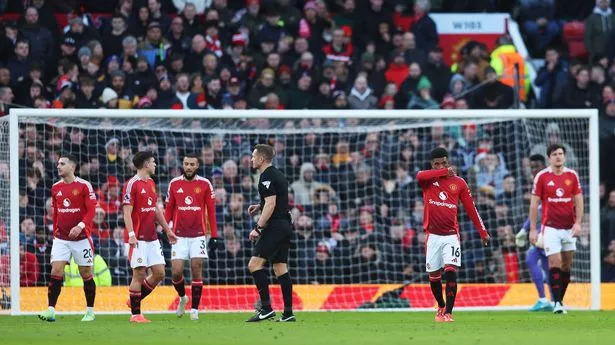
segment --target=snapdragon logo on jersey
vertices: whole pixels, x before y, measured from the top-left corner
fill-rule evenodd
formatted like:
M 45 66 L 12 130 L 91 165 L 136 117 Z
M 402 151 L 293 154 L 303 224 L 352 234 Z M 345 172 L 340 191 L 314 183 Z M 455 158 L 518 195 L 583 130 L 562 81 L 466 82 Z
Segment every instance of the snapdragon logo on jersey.
M 65 198 L 62 202 L 62 206 L 63 204 L 64 208 L 58 208 L 58 213 L 77 213 L 81 211 L 81 209 L 79 208 L 70 208 L 71 204 L 70 200 L 67 198 Z
M 441 191 L 438 195 L 438 196 L 441 201 L 436 201 L 432 199 L 429 199 L 429 204 L 436 206 L 450 208 L 448 209 L 453 209 L 457 208 L 457 205 L 445 202 L 444 201 L 448 200 L 449 196 L 448 195 L 445 191 Z
M 573 198 L 569 197 L 564 198 L 564 192 L 563 188 L 557 188 L 555 192 L 557 198 L 552 198 L 550 196 L 547 200 L 549 201 L 547 202 L 558 203 L 567 203 L 572 201 L 572 199 Z
M 141 210 L 142 213 L 149 212 L 155 212 L 156 208 L 156 206 L 151 206 L 154 204 L 152 199 L 153 198 L 149 197 L 147 199 L 147 205 L 150 207 L 142 207 Z
M 191 205 L 192 205 L 194 201 L 192 197 L 190 196 L 186 196 L 184 200 L 185 204 L 189 206 L 181 206 L 177 208 L 179 209 L 177 210 L 184 211 L 200 211 L 201 209 L 201 207 L 197 206 L 190 206 Z

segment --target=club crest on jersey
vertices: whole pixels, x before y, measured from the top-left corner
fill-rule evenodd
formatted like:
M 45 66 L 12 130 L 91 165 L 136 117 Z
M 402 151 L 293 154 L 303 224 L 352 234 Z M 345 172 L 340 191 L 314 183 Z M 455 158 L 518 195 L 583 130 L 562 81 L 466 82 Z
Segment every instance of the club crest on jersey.
M 191 205 L 193 202 L 193 198 L 189 196 L 186 196 L 184 202 L 185 200 L 185 204 L 187 205 Z
M 572 184 L 572 180 L 568 179 L 566 179 L 564 183 L 565 183 L 566 186 L 570 186 Z
M 271 182 L 272 181 L 263 181 L 262 184 L 268 189 L 269 189 Z
M 154 203 L 153 202 L 151 196 L 150 198 L 149 196 L 147 202 L 149 207 L 150 206 Z
M 438 196 L 439 196 L 440 200 L 444 201 L 448 199 L 448 194 L 446 192 L 442 191 L 441 191 Z
M 556 192 L 557 197 L 562 197 L 564 194 L 564 190 L 562 188 L 558 188 L 557 187 Z
M 137 264 L 138 262 L 139 264 L 143 262 L 142 258 L 138 258 L 137 260 Z
M 199 187 L 195 187 L 194 192 L 196 194 L 197 194 L 201 193 L 202 189 Z
M 62 203 L 64 207 L 68 208 L 69 206 L 70 208 L 71 203 L 69 199 L 67 198 L 65 198 Z
M 456 184 L 451 184 L 449 187 L 451 191 L 455 192 L 455 190 L 456 192 L 458 188 Z
M 79 190 L 75 189 L 73 189 L 72 192 L 73 195 L 76 196 L 79 194 Z

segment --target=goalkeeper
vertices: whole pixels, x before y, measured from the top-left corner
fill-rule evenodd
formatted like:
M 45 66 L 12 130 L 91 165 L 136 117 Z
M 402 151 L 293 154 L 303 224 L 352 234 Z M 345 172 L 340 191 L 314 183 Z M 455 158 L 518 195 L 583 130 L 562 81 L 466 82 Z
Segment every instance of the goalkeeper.
M 543 247 L 542 236 L 539 236 L 535 246 L 530 244 L 526 254 L 526 263 L 531 275 L 532 280 L 535 285 L 539 297 L 537 302 L 528 310 L 532 311 L 553 311 L 553 305 L 546 298 L 544 285 L 545 283 L 545 277 L 549 277 L 549 267 L 547 258 Z M 545 168 L 545 159 L 543 155 L 537 154 L 530 157 L 530 166 L 532 173 L 532 177 Z M 528 242 L 528 235 L 530 224 L 529 217 L 521 229 L 516 236 L 516 243 L 517 247 L 522 248 L 526 246 Z M 539 210 L 537 224 L 540 224 L 540 218 L 543 211 Z M 542 230 L 538 229 L 539 233 Z

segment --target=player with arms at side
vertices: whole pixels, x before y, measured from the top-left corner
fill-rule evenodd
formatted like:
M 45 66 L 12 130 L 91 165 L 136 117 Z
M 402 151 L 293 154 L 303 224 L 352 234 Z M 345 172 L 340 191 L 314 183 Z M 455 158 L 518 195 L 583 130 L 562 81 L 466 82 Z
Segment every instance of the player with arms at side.
M 425 170 L 417 173 L 417 181 L 423 191 L 424 207 L 424 230 L 427 234 L 426 241 L 426 269 L 429 275 L 431 289 L 438 305 L 438 310 L 435 318 L 435 322 L 454 322 L 452 311 L 454 306 L 457 290 L 457 268 L 461 266 L 461 251 L 459 238 L 458 211 L 459 199 L 463 203 L 465 210 L 479 232 L 483 245 L 487 247 L 490 237 L 477 210 L 465 180 L 457 176 L 454 168 L 449 167 L 447 150 L 439 147 L 431 151 L 431 170 Z M 444 278 L 447 282 L 445 290 L 446 294 L 446 303 L 442 295 L 442 270 L 444 270 Z
M 526 253 L 526 264 L 530 272 L 532 280 L 535 285 L 539 298 L 537 302 L 528 311 L 553 311 L 553 305 L 547 300 L 544 287 L 545 279 L 549 274 L 549 267 L 547 258 L 544 251 L 542 241 L 538 241 L 536 245 L 531 244 Z M 530 157 L 530 167 L 533 179 L 541 171 L 546 168 L 546 162 L 544 156 L 540 154 L 535 154 Z M 522 229 L 516 234 L 516 243 L 519 248 L 526 247 L 528 238 L 528 232 L 530 228 L 529 216 Z M 542 218 L 538 215 L 538 222 Z
M 128 258 L 134 273 L 129 288 L 131 315 L 130 322 L 141 323 L 151 322 L 141 314 L 141 301 L 164 279 L 165 271 L 165 262 L 161 245 L 158 239 L 156 228 L 156 221 L 162 226 L 171 244 L 176 244 L 176 237 L 168 226 L 162 210 L 157 204 L 157 194 L 155 184 L 151 176 L 155 173 L 156 163 L 152 152 L 140 151 L 133 158 L 133 163 L 137 171 L 136 175 L 126 182 L 123 194 L 123 209 L 125 226 L 128 233 L 130 246 Z M 151 274 L 146 277 L 147 268 L 151 268 Z
M 258 189 L 261 201 L 259 205 L 249 205 L 248 212 L 251 216 L 260 210 L 261 214 L 255 228 L 249 235 L 250 240 L 255 242 L 252 256 L 249 262 L 248 267 L 260 296 L 261 308 L 246 322 L 257 322 L 272 318 L 276 315 L 271 306 L 269 291 L 269 279 L 263 265 L 268 261 L 272 263 L 274 272 L 280 284 L 283 296 L 284 306 L 284 313 L 278 321 L 283 322 L 295 322 L 295 317 L 292 310 L 292 284 L 287 265 L 292 233 L 292 224 L 288 206 L 288 182 L 283 173 L 272 165 L 274 151 L 271 146 L 259 144 L 255 146 L 252 156 L 252 167 L 258 170 L 260 174 Z
M 572 169 L 565 167 L 566 153 L 564 146 L 559 144 L 554 144 L 549 147 L 547 151 L 550 166 L 537 174 L 534 181 L 529 213 L 530 221 L 530 242 L 535 245 L 539 237 L 536 225 L 539 201 L 542 206 L 542 240 L 549 265 L 549 281 L 554 302 L 553 312 L 557 314 L 565 314 L 566 312 L 562 302 L 570 280 L 570 272 L 576 247 L 576 237 L 580 234 L 584 208 L 584 202 L 578 174 Z
M 192 281 L 191 286 L 192 302 L 190 314 L 191 320 L 198 320 L 198 309 L 201 298 L 203 284 L 202 275 L 204 260 L 208 258 L 207 246 L 212 251 L 219 248 L 223 249 L 223 244 L 217 237 L 217 227 L 215 209 L 215 195 L 213 187 L 209 180 L 196 174 L 199 167 L 199 161 L 196 155 L 186 154 L 183 159 L 183 175 L 173 179 L 169 182 L 165 213 L 165 218 L 172 228 L 177 238 L 177 243 L 172 246 L 172 283 L 180 298 L 176 313 L 179 318 L 183 316 L 188 299 L 185 292 L 185 286 L 183 273 L 185 260 L 190 260 Z M 211 237 L 206 247 L 206 235 L 208 226 Z
M 74 157 L 67 155 L 62 155 L 59 159 L 57 165 L 58 176 L 62 179 L 51 187 L 51 196 L 53 212 L 53 241 L 51 253 L 51 279 L 48 286 L 48 309 L 38 315 L 41 320 L 53 322 L 55 318 L 55 306 L 61 291 L 65 265 L 69 264 L 72 256 L 78 265 L 80 274 L 84 282 L 83 287 L 86 299 L 87 309 L 82 321 L 94 321 L 95 317 L 93 312 L 96 290 L 96 286 L 92 276 L 93 256 L 93 246 L 90 236 L 91 224 L 94 217 L 97 201 L 93 188 L 88 181 L 75 176 L 76 162 Z

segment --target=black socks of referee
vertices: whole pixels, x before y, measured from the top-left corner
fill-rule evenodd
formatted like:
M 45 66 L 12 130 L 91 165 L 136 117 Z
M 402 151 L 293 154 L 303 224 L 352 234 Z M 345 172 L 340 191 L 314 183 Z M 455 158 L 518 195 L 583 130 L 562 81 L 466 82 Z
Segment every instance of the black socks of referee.
M 262 269 L 252 272 L 252 275 L 254 279 L 254 283 L 259 293 L 261 302 L 261 310 L 268 312 L 272 310 L 271 306 L 269 290 L 269 279 L 265 270 L 266 269 Z
M 456 297 L 457 289 L 457 283 L 456 281 L 457 277 L 457 273 L 455 269 L 450 269 L 447 267 L 444 271 L 444 278 L 446 281 L 446 286 L 445 290 L 446 296 L 446 309 L 445 314 L 451 314 L 453 309 Z
M 280 285 L 283 296 L 284 306 L 284 315 L 292 315 L 292 282 L 288 272 L 276 278 Z
M 561 304 L 562 298 L 562 272 L 560 268 L 554 267 L 555 268 L 550 268 L 549 273 L 550 273 L 550 277 L 549 281 L 551 285 L 552 299 L 553 297 L 554 302 L 560 302 Z M 568 275 L 569 278 L 569 272 Z

